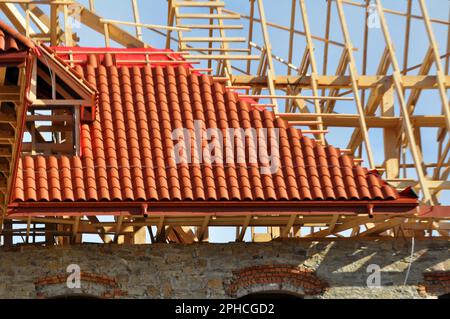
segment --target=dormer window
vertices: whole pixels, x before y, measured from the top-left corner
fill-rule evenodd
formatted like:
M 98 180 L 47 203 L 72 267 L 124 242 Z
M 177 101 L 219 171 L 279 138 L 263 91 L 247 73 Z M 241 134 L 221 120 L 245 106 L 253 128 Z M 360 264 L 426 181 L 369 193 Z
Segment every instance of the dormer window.
M 32 103 L 28 107 L 26 117 L 26 127 L 23 138 L 22 147 L 22 153 L 28 155 L 66 155 L 71 156 L 80 155 L 80 127 L 82 122 L 94 121 L 95 115 L 95 91 L 63 62 L 54 56 L 53 52 L 47 48 L 42 47 L 42 56 L 35 61 L 33 68 L 30 92 Z
M 79 155 L 79 131 L 80 125 L 79 106 L 65 105 L 41 105 L 43 106 L 31 105 L 28 110 L 26 120 L 26 129 L 22 146 L 22 153 L 29 155 Z

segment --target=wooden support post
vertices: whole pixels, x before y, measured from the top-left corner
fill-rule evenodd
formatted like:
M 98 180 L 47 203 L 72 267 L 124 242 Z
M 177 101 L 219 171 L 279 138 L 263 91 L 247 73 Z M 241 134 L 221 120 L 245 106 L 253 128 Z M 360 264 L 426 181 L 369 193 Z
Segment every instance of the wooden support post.
M 114 236 L 114 243 L 121 244 L 123 244 L 125 240 L 124 236 L 121 233 L 122 229 L 122 225 L 124 217 L 123 215 L 122 215 L 115 217 L 116 221 L 116 227 L 115 231 L 116 233 Z
M 327 1 L 327 15 L 325 31 L 325 40 L 324 47 L 323 66 L 323 72 L 322 72 L 324 75 L 327 74 L 328 57 L 329 47 L 329 39 L 331 20 L 331 7 L 332 1 L 328 0 Z
M 396 142 L 398 133 L 398 129 L 394 127 L 383 128 L 384 149 L 385 159 L 386 179 L 391 179 L 398 178 L 399 174 L 399 166 L 400 150 Z M 394 107 L 394 89 L 392 85 L 387 88 L 385 88 L 385 92 L 382 96 L 381 107 L 382 116 L 395 116 Z
M 140 18 L 139 11 L 138 7 L 137 0 L 131 0 L 133 11 L 134 20 L 137 25 L 136 26 L 136 37 L 140 40 L 142 41 L 142 28 L 137 24 L 140 24 Z
M 29 4 L 26 4 L 25 15 L 26 13 L 26 32 L 25 34 L 29 39 L 30 35 L 30 13 Z
M 59 45 L 58 36 L 57 32 L 59 23 L 58 22 L 58 15 L 59 5 L 57 4 L 51 4 L 50 9 L 50 30 L 51 46 L 55 46 Z
M 89 10 L 94 13 L 95 13 L 95 7 L 94 0 L 89 0 Z
M 162 242 L 165 240 L 167 232 L 165 230 L 165 226 L 164 224 L 165 218 L 163 214 L 160 218 L 160 219 L 157 226 L 157 232 L 155 238 L 156 236 L 156 242 Z
M 197 234 L 196 234 L 198 241 L 198 242 L 207 241 L 209 236 L 208 225 L 210 221 L 211 217 L 209 215 L 205 217 L 203 223 L 201 227 L 197 229 Z
M 51 246 L 55 244 L 55 240 L 54 233 L 55 232 L 57 228 L 57 224 L 53 223 L 46 223 L 45 226 L 45 245 L 47 246 Z
M 409 52 L 410 33 L 411 21 L 412 0 L 408 0 L 407 7 L 406 25 L 405 30 L 405 42 L 403 56 L 403 68 L 402 73 L 405 74 L 407 73 Z
M 225 73 L 224 75 L 228 78 L 227 83 L 227 85 L 231 85 L 231 81 L 232 69 L 230 61 L 227 57 L 223 60 L 223 64 Z M 226 37 L 225 33 L 225 29 L 221 28 L 224 26 L 223 20 L 224 19 L 220 18 L 218 19 L 219 31 L 220 37 L 224 38 Z M 221 47 L 224 51 L 224 56 L 228 55 L 228 52 L 229 46 L 227 42 L 221 42 Z M 222 7 L 221 7 L 216 8 L 216 9 L 219 15 L 219 16 L 223 16 Z
M 167 21 L 167 25 L 169 26 L 173 26 L 174 22 L 175 8 L 172 2 L 172 0 L 168 0 L 168 7 L 167 14 L 168 12 Z M 171 39 L 171 34 L 172 30 L 168 29 L 166 32 L 166 49 L 170 49 Z
M 245 218 L 244 222 L 242 226 L 242 228 L 236 239 L 236 241 L 243 241 L 245 234 L 252 217 L 251 215 L 247 215 Z M 253 232 L 253 229 L 252 230 Z
M 394 85 L 403 116 L 404 125 L 403 125 L 407 138 L 416 169 L 425 202 L 432 204 L 432 200 L 430 192 L 422 165 L 422 157 L 415 140 L 409 113 L 404 97 L 403 92 L 402 79 L 401 74 L 395 54 L 390 34 L 385 20 L 384 13 L 380 0 L 376 0 L 378 14 L 380 19 L 381 26 L 393 69 L 393 79 Z
M 64 38 L 65 46 L 73 46 L 72 28 L 69 22 L 69 18 L 68 5 L 66 4 L 63 5 L 64 25 Z
M 108 47 L 110 46 L 109 27 L 109 23 L 105 23 L 103 24 L 104 30 L 104 36 L 105 42 L 105 46 Z
M 291 215 L 286 226 L 286 227 L 283 228 L 281 232 L 281 237 L 288 237 L 289 233 L 290 233 L 291 229 L 292 228 L 296 218 L 297 218 L 297 215 L 293 214 L 294 215 Z
M 248 42 L 248 46 L 249 54 L 251 54 L 252 47 L 251 44 L 253 40 L 253 36 L 254 18 L 255 0 L 250 0 L 250 11 L 249 24 L 248 39 L 247 37 Z M 251 64 L 252 60 L 248 60 L 247 62 L 247 66 L 246 73 L 249 74 L 251 73 Z M 294 1 L 296 0 L 292 0 Z
M 76 243 L 81 243 L 82 235 L 78 233 L 79 229 L 80 221 L 81 216 L 77 216 L 74 218 L 74 222 L 72 226 L 72 235 L 71 242 L 75 244 Z
M 3 222 L 3 233 L 2 231 L 3 239 L 3 245 L 6 247 L 11 247 L 13 244 L 13 234 L 12 236 L 13 225 L 12 220 L 6 219 Z
M 296 0 L 292 0 L 291 9 L 290 25 L 289 30 L 289 36 L 288 57 L 288 64 L 289 64 L 292 64 L 293 52 L 294 43 L 295 19 L 296 4 Z M 288 65 L 287 68 L 287 74 L 290 75 L 292 70 L 291 69 Z

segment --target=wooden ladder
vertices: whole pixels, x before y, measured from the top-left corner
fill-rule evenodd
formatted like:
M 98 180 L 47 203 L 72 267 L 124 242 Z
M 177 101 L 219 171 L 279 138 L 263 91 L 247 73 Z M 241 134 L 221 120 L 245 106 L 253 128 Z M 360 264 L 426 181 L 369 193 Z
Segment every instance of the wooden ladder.
M 239 43 L 247 43 L 246 37 L 231 37 L 226 35 L 226 30 L 235 30 L 242 29 L 244 25 L 234 24 L 225 24 L 224 20 L 240 20 L 240 15 L 236 14 L 227 14 L 223 12 L 224 2 L 214 0 L 180 1 L 173 0 L 169 2 L 169 24 L 178 27 L 178 50 L 182 52 L 189 52 L 185 57 L 188 60 L 205 61 L 208 66 L 207 70 L 212 73 L 212 65 L 213 61 L 217 62 L 217 75 L 229 77 L 232 73 L 231 61 L 236 60 L 259 60 L 259 56 L 249 54 L 250 50 L 247 48 L 241 48 L 234 46 Z M 184 34 L 188 31 L 189 35 Z

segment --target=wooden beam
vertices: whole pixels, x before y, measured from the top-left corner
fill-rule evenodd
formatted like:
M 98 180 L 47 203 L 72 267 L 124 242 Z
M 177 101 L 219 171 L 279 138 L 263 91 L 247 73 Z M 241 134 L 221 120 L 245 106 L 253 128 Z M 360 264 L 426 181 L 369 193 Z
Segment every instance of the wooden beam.
M 96 228 L 96 234 L 98 234 L 101 240 L 105 243 L 109 243 L 113 242 L 113 240 L 109 235 L 105 234 L 105 232 L 104 228 L 100 226 Z M 87 216 L 88 219 L 90 223 L 100 223 L 100 222 L 96 216 Z
M 265 13 L 262 0 L 258 0 L 258 6 L 261 23 L 261 27 L 264 44 L 265 51 L 267 59 L 267 68 L 268 66 L 267 75 L 267 84 L 269 89 L 270 95 L 276 95 L 274 78 L 275 74 L 275 69 L 272 58 L 272 49 L 266 22 Z M 276 99 L 272 99 L 272 103 L 274 106 L 274 112 L 277 113 L 279 112 L 278 108 L 278 104 Z
M 297 216 L 297 215 L 292 214 L 294 215 L 291 215 L 287 224 L 283 229 L 280 236 L 283 237 L 288 237 L 288 236 Z
M 409 147 L 415 164 L 416 164 L 416 170 L 425 202 L 432 203 L 431 193 L 427 187 L 425 174 L 422 165 L 422 156 L 416 143 L 408 109 L 404 98 L 401 78 L 401 74 L 396 57 L 394 49 L 392 45 L 392 40 L 386 23 L 382 6 L 380 0 L 376 0 L 377 8 L 378 13 L 386 45 L 388 49 L 393 71 L 394 86 L 396 91 L 399 104 L 402 112 L 404 124 L 403 127 L 408 140 Z
M 379 222 L 374 226 L 358 234 L 359 237 L 363 237 L 368 236 L 373 234 L 377 235 L 387 230 L 394 228 L 394 227 L 399 225 L 405 221 L 407 219 L 403 218 L 393 218 L 384 222 Z
M 305 0 L 299 0 L 303 24 L 305 32 L 306 40 L 306 49 L 308 50 L 309 62 L 311 69 L 311 85 L 314 97 L 318 97 L 319 95 L 317 80 L 318 72 L 315 56 L 315 49 L 313 43 L 306 9 Z M 319 103 L 318 99 L 314 98 L 313 100 L 315 113 L 321 114 L 321 107 Z M 319 140 L 325 143 L 324 133 L 319 133 L 321 134 L 317 134 Z M 319 131 L 323 130 L 323 124 L 318 124 L 317 127 Z M 318 122 L 323 122 L 320 115 L 316 118 Z
M 0 87 L 0 99 L 4 100 L 4 98 L 8 96 L 12 96 L 15 98 L 20 95 L 20 87 L 15 85 L 3 85 L 1 86 Z M 3 70 L 3 81 L 5 77 L 5 71 L 7 70 Z
M 237 242 L 243 241 L 245 234 L 251 220 L 252 216 L 251 215 L 247 215 L 249 216 L 246 216 L 240 232 L 237 238 L 236 239 Z
M 345 42 L 345 48 L 347 51 L 349 61 L 349 68 L 352 84 L 352 88 L 356 106 L 359 117 L 361 134 L 366 146 L 366 152 L 368 159 L 368 163 L 370 168 L 375 168 L 375 163 L 374 159 L 367 126 L 365 119 L 365 114 L 361 99 L 360 100 L 359 91 L 358 80 L 359 76 L 356 67 L 356 63 L 353 54 L 353 46 L 351 42 L 346 20 L 342 4 L 342 0 L 336 0 L 336 5 L 339 17 L 340 24 Z
M 10 3 L 0 2 L 0 9 L 11 22 L 18 31 L 19 32 L 25 35 L 27 32 L 27 23 L 21 12 L 18 10 L 14 3 Z M 32 35 L 36 33 L 34 29 L 30 27 L 28 31 L 29 34 Z
M 165 216 L 161 216 L 157 225 L 157 232 L 155 238 L 156 236 L 156 242 L 160 242 L 164 239 L 165 235 L 165 227 L 164 223 L 165 219 Z
M 352 218 L 352 219 L 341 224 L 335 225 L 335 226 L 331 232 L 329 229 L 325 229 L 315 232 L 304 236 L 306 237 L 323 237 L 341 232 L 369 222 L 375 222 L 384 220 L 387 218 L 384 216 L 378 216 L 371 218 L 368 216 L 364 216 L 362 217 L 358 217 Z
M 435 89 L 438 87 L 437 76 L 431 75 L 405 75 L 401 77 L 405 89 Z M 317 79 L 318 87 L 324 89 L 338 88 L 345 89 L 352 89 L 351 77 L 347 75 L 318 75 Z M 284 89 L 288 86 L 297 86 L 307 88 L 311 86 L 311 77 L 308 75 L 275 75 L 274 79 L 276 83 L 275 86 L 278 89 Z M 358 86 L 362 89 L 374 88 L 381 85 L 388 85 L 393 82 L 393 75 L 360 75 L 358 78 Z M 267 76 L 255 75 L 233 75 L 231 80 L 232 84 L 238 86 L 249 86 L 262 88 L 267 87 Z M 445 75 L 445 87 L 450 89 L 450 75 Z
M 208 231 L 208 226 L 211 216 L 207 215 L 209 216 L 205 216 L 204 221 L 202 225 L 198 230 L 197 235 L 198 241 L 201 242 L 205 239 L 205 235 L 207 235 Z
M 437 78 L 438 82 L 438 89 L 442 104 L 442 108 L 446 116 L 447 130 L 450 131 L 450 107 L 447 95 L 447 91 L 445 87 L 445 74 L 441 64 L 438 47 L 432 27 L 427 8 L 424 0 L 419 0 L 421 10 L 423 15 L 423 19 L 432 51 L 432 55 L 434 60 L 434 65 L 436 69 Z
M 140 40 L 134 36 L 130 34 L 124 30 L 113 24 L 108 24 L 109 38 L 114 41 L 126 47 L 146 47 L 145 43 Z M 80 16 L 81 23 L 85 24 L 88 27 L 98 32 L 103 35 L 105 35 L 104 25 L 101 21 L 101 17 L 96 14 L 84 6 L 81 11 Z

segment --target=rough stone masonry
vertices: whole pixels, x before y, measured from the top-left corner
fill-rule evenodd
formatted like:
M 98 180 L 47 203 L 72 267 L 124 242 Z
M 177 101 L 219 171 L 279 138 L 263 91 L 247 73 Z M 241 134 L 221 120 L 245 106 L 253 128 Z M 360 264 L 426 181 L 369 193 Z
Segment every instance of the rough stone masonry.
M 0 298 L 52 298 L 82 295 L 103 298 L 237 298 L 256 293 L 267 292 L 283 293 L 305 298 L 435 298 L 450 293 L 450 240 L 416 240 L 413 254 L 411 259 L 411 241 L 406 239 L 390 240 L 323 240 L 319 241 L 288 239 L 263 243 L 234 243 L 216 244 L 208 243 L 186 244 L 115 245 L 86 244 L 73 246 L 35 247 L 27 246 L 0 249 Z M 406 284 L 404 283 L 410 264 L 410 269 Z M 72 280 L 79 285 L 68 285 Z

